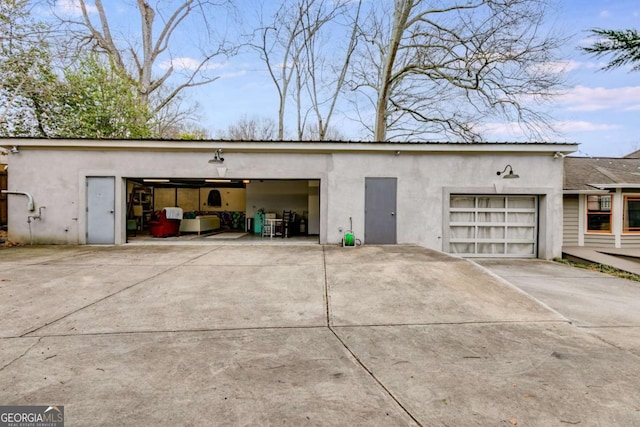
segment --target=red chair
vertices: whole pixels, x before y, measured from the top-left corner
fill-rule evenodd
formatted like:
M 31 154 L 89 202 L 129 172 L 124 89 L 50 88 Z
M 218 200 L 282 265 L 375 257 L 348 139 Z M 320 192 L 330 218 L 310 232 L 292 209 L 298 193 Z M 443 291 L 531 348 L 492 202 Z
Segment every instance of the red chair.
M 149 221 L 149 225 L 150 235 L 153 237 L 163 237 L 178 236 L 181 220 L 179 219 L 167 219 L 165 209 L 163 209 L 158 216 L 158 219 Z

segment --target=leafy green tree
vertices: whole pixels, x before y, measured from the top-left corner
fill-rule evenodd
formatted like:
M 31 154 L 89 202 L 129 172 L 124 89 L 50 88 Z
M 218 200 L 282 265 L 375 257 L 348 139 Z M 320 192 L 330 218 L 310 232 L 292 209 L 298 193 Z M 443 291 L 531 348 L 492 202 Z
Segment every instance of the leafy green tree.
M 36 136 L 45 137 L 51 135 L 50 121 L 57 115 L 54 96 L 58 88 L 58 78 L 52 68 L 47 39 L 49 27 L 31 19 L 28 0 L 6 0 L 0 3 L 0 136 Z
M 613 57 L 603 70 L 609 70 L 627 65 L 632 64 L 631 71 L 640 71 L 640 33 L 635 29 L 620 30 L 592 29 L 591 34 L 599 39 L 590 46 L 582 48 L 583 51 L 592 55 L 598 58 L 606 56 L 613 55 Z
M 102 59 L 95 53 L 81 59 L 77 65 L 64 71 L 65 88 L 59 95 L 60 111 L 59 120 L 56 124 L 57 136 L 83 138 L 93 138 L 130 139 L 149 138 L 153 136 L 149 123 L 151 115 L 146 106 L 137 95 L 137 86 L 115 68 L 111 61 Z
M 141 95 L 139 84 L 117 65 L 113 56 L 97 53 L 74 59 L 73 66 L 61 67 L 59 54 L 54 55 L 50 40 L 54 40 L 52 27 L 34 19 L 31 12 L 33 2 L 28 0 L 2 0 L 0 4 L 0 136 L 10 137 L 131 138 L 150 138 L 158 135 L 158 121 L 150 112 L 149 104 Z
M 220 61 L 235 53 L 238 47 L 227 40 L 227 35 L 234 31 L 235 25 L 229 25 L 222 31 L 215 26 L 212 18 L 234 20 L 235 8 L 233 0 L 138 0 L 131 2 L 118 2 L 118 8 L 109 8 L 116 2 L 99 0 L 75 0 L 73 4 L 79 8 L 80 16 L 58 16 L 61 24 L 65 25 L 69 45 L 79 50 L 91 49 L 111 58 L 113 68 L 136 84 L 138 95 L 152 114 L 158 137 L 173 137 L 175 128 L 178 122 L 196 118 L 189 114 L 190 109 L 184 109 L 184 99 L 181 95 L 185 90 L 209 84 L 220 78 L 216 73 Z M 184 57 L 184 40 L 179 39 L 190 32 L 201 41 L 197 48 L 199 54 L 195 57 Z M 129 23 L 123 25 L 117 10 L 126 10 L 132 17 L 139 16 L 139 24 L 133 24 L 135 31 L 130 31 Z M 52 6 L 55 15 L 56 0 L 47 0 Z

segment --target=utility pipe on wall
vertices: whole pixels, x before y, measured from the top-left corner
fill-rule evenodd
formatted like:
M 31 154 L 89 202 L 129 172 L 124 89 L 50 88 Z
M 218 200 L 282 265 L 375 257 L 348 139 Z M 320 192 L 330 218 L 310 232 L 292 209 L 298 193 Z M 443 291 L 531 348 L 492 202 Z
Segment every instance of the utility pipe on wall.
M 33 211 L 35 210 L 33 196 L 27 192 L 17 191 L 5 190 L 0 191 L 4 194 L 22 195 L 27 197 L 28 199 L 28 209 L 29 211 Z

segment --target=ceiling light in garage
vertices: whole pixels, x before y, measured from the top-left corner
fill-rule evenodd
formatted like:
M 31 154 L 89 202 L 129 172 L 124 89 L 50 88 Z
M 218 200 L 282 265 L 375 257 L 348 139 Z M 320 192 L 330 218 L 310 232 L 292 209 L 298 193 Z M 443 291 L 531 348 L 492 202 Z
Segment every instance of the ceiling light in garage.
M 161 183 L 167 183 L 171 181 L 168 179 L 143 179 L 144 182 Z

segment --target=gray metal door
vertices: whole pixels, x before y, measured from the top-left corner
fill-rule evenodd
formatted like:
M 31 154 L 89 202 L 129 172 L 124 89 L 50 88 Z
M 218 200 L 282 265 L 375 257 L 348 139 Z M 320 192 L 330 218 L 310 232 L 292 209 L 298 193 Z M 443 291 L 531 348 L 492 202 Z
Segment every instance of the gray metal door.
M 365 243 L 370 244 L 396 244 L 396 202 L 397 178 L 365 178 Z
M 87 177 L 87 244 L 113 244 L 115 236 L 115 179 L 112 177 Z

